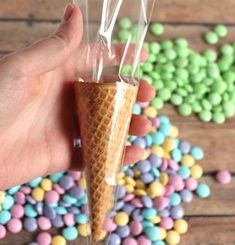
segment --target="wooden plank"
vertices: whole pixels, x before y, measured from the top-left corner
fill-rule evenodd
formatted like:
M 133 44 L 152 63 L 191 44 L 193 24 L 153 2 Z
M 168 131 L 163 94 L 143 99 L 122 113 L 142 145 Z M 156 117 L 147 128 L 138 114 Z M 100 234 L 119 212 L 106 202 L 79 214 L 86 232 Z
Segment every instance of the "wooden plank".
M 187 234 L 183 235 L 181 240 L 180 245 L 234 245 L 235 243 L 235 234 L 234 230 L 235 224 L 235 218 L 233 217 L 220 217 L 222 218 L 214 217 L 209 217 L 207 218 L 203 217 L 199 217 L 197 218 L 190 218 L 189 223 L 189 231 Z
M 154 9 L 153 20 L 156 20 L 166 22 L 179 22 L 188 23 L 192 22 L 201 23 L 213 23 L 217 22 L 230 23 L 234 23 L 235 2 L 232 0 L 223 0 L 222 5 L 220 0 L 187 0 L 189 1 L 181 0 L 157 0 L 156 8 Z M 64 0 L 49 0 L 51 1 L 43 0 L 18 0 L 10 1 L 0 0 L 0 18 L 22 18 L 49 19 L 60 19 L 62 15 L 64 7 L 70 1 Z M 133 4 L 133 0 L 126 0 L 128 5 L 124 9 L 123 16 L 132 16 L 136 17 L 137 9 Z M 100 0 L 89 0 L 89 3 L 95 2 L 95 8 L 91 9 L 90 14 L 95 20 L 99 19 L 97 16 L 97 4 Z
M 208 183 L 211 188 L 211 195 L 209 198 L 205 199 L 201 199 L 196 196 L 194 196 L 194 198 L 192 202 L 188 204 L 184 204 L 185 210 L 186 215 L 191 216 L 223 216 L 221 215 L 235 216 L 235 197 L 234 193 L 235 187 L 235 177 L 233 177 L 231 182 L 227 185 L 222 185 L 216 182 L 214 178 L 215 177 L 204 177 L 199 181 L 202 183 Z

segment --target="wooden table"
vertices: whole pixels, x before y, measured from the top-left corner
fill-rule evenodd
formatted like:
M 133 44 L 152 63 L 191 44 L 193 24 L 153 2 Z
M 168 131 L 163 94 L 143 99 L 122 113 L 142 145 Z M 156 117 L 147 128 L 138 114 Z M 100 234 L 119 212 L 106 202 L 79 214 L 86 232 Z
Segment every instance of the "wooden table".
M 180 130 L 180 138 L 190 140 L 193 144 L 201 146 L 205 151 L 205 159 L 201 163 L 205 171 L 204 176 L 202 180 L 209 184 L 212 188 L 212 196 L 206 200 L 201 200 L 195 197 L 192 203 L 185 205 L 187 218 L 189 222 L 189 232 L 182 237 L 181 245 L 235 245 L 235 180 L 234 176 L 231 184 L 224 186 L 217 184 L 214 179 L 214 172 L 220 169 L 228 169 L 234 173 L 235 171 L 235 118 L 229 120 L 224 124 L 219 126 L 217 125 L 201 123 L 195 116 L 185 118 L 178 116 L 173 107 L 167 104 L 160 112 L 169 116 L 174 124 L 178 126 Z M 153 20 L 158 20 L 166 24 L 166 32 L 161 39 L 180 37 L 186 37 L 190 42 L 190 46 L 195 49 L 200 51 L 208 47 L 202 40 L 202 35 L 208 31 L 216 23 L 224 23 L 229 25 L 229 34 L 227 38 L 222 40 L 219 44 L 229 41 L 235 41 L 235 0 L 158 0 L 158 4 L 154 12 Z M 47 35 L 54 31 L 58 25 L 66 0 L 0 0 L 0 53 L 4 54 L 27 45 L 37 39 Z M 17 235 L 8 235 L 6 239 L 0 242 L 0 245 L 23 245 L 32 240 L 32 234 L 24 233 Z M 81 241 L 77 241 L 69 244 L 86 244 Z M 148 36 L 150 40 L 156 39 Z

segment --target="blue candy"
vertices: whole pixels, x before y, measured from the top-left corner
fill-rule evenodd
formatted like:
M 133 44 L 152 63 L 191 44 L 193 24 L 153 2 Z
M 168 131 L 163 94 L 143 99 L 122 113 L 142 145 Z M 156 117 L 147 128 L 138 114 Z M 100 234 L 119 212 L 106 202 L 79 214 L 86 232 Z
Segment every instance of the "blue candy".
M 200 160 L 204 157 L 204 153 L 202 149 L 198 147 L 193 147 L 191 150 L 191 155 L 195 158 L 193 159 Z
M 153 227 L 147 227 L 144 229 L 144 233 L 146 237 L 150 239 L 152 241 L 156 241 L 160 240 L 161 233 L 160 232 L 160 228 L 156 226 L 151 226 Z
M 170 206 L 178 206 L 181 202 L 181 196 L 177 193 L 173 193 L 170 197 Z
M 145 208 L 142 212 L 143 217 L 146 219 L 150 220 L 154 218 L 157 214 L 157 213 L 156 209 L 152 208 Z
M 11 209 L 15 202 L 14 198 L 12 196 L 8 195 L 7 194 L 4 198 L 4 200 L 2 204 L 2 206 L 4 210 L 8 210 Z
M 75 219 L 78 224 L 86 224 L 88 221 L 88 216 L 85 214 L 79 214 L 75 216 Z
M 63 229 L 62 232 L 63 235 L 66 240 L 70 241 L 75 240 L 78 236 L 79 234 L 77 229 L 75 228 L 77 227 L 75 227 L 71 226 L 73 227 L 68 227 Z
M 25 205 L 24 210 L 25 216 L 28 217 L 34 218 L 37 217 L 38 214 L 34 207 L 30 204 L 26 204 L 28 205 Z
M 8 223 L 8 222 L 11 218 L 11 213 L 8 211 L 6 210 L 2 210 L 4 211 L 0 211 L 0 224 L 4 225 Z
M 163 133 L 161 132 L 157 132 L 152 134 L 151 135 L 153 143 L 154 144 L 159 145 L 163 144 L 163 143 L 165 139 L 165 137 Z
M 188 179 L 189 178 L 191 173 L 189 168 L 185 166 L 181 166 L 178 171 L 179 175 L 183 178 L 181 179 Z

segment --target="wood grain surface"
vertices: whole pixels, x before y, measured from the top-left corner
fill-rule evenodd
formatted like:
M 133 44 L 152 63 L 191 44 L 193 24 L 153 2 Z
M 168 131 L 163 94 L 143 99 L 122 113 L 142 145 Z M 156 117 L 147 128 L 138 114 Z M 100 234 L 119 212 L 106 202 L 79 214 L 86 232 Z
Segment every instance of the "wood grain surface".
M 212 189 L 212 196 L 206 200 L 201 200 L 195 196 L 193 202 L 189 204 L 184 204 L 186 217 L 189 222 L 189 231 L 186 235 L 182 236 L 181 245 L 235 245 L 235 176 L 229 185 L 223 186 L 219 185 L 215 180 L 214 175 L 217 170 L 222 169 L 230 169 L 235 175 L 235 118 L 230 119 L 224 125 L 216 125 L 209 123 L 201 123 L 196 116 L 186 117 L 180 117 L 171 105 L 167 105 L 158 113 L 168 115 L 173 123 L 180 128 L 180 138 L 188 140 L 194 145 L 201 146 L 205 151 L 205 158 L 197 163 L 202 165 L 205 172 L 205 176 L 201 181 L 209 184 Z M 213 48 L 218 49 L 221 44 L 235 41 L 235 0 L 158 0 L 157 6 L 154 11 L 153 20 L 159 20 L 166 23 L 166 33 L 160 38 L 156 38 L 149 34 L 147 39 L 151 41 L 157 40 L 174 39 L 178 37 L 184 37 L 188 39 L 192 48 L 198 51 L 202 51 L 209 47 L 203 40 L 203 35 L 211 29 L 211 24 L 216 23 L 226 23 L 230 24 L 228 37 L 222 40 Z M 28 45 L 39 39 L 44 37 L 54 32 L 58 26 L 60 18 L 67 0 L 0 0 L 0 53 L 5 54 Z M 35 234 L 30 234 L 25 231 L 18 235 L 8 235 L 6 239 L 0 241 L 0 245 L 26 245 L 35 238 Z M 85 240 L 79 239 L 78 241 L 70 242 L 69 245 L 87 245 Z M 92 12 L 94 20 L 98 20 L 96 11 Z M 52 230 L 53 235 L 59 231 Z M 94 23 L 94 28 L 98 25 Z

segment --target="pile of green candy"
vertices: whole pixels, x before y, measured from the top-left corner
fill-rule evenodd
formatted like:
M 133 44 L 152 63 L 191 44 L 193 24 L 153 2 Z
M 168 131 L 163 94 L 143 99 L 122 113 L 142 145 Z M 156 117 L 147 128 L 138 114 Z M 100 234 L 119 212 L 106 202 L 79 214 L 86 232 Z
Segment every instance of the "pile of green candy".
M 175 40 L 167 40 L 160 42 L 146 42 L 144 46 L 149 51 L 149 56 L 145 63 L 141 64 L 139 74 L 141 78 L 145 79 L 156 88 L 157 96 L 150 104 L 157 109 L 161 109 L 167 101 L 176 106 L 180 115 L 188 116 L 195 112 L 203 122 L 212 122 L 220 124 L 225 122 L 226 118 L 234 117 L 235 111 L 235 43 L 231 44 L 224 44 L 217 53 L 214 49 L 208 49 L 201 53 L 196 52 L 190 48 L 187 40 L 183 38 L 179 38 Z M 133 33 L 133 26 L 130 20 L 126 19 L 121 19 L 119 27 L 119 41 L 125 41 L 129 35 Z M 153 35 L 158 36 L 164 34 L 164 27 L 159 23 L 153 23 L 150 27 L 150 31 Z M 219 38 L 227 35 L 227 28 L 222 25 L 217 25 L 212 32 Z M 131 73 L 131 67 L 125 66 L 122 71 L 123 74 L 128 75 Z

